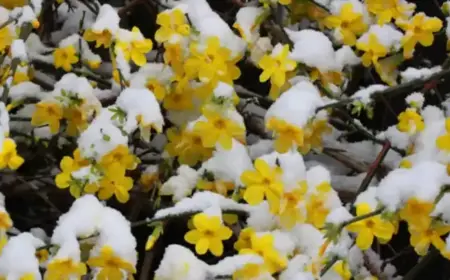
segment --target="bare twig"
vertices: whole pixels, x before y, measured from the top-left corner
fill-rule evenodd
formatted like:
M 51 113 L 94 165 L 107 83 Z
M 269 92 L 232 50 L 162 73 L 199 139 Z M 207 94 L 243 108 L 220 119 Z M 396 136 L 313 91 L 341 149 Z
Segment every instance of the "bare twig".
M 431 82 L 439 82 L 440 79 L 445 78 L 450 75 L 450 69 L 444 69 L 439 72 L 432 75 L 427 78 L 423 79 L 417 79 L 392 87 L 390 87 L 385 90 L 376 92 L 371 95 L 372 100 L 376 100 L 382 96 L 388 98 L 404 93 L 409 93 L 424 87 Z M 317 112 L 324 109 L 341 107 L 349 104 L 354 102 L 356 99 L 352 98 L 348 98 L 339 101 L 322 106 L 317 108 L 316 111 Z
M 37 195 L 48 205 L 56 212 L 60 214 L 62 213 L 60 209 L 54 204 L 50 200 L 47 195 L 42 192 L 41 191 L 34 183 L 28 180 L 23 179 L 19 176 L 15 177 L 21 182 L 29 186 L 36 194 Z
M 20 33 L 20 39 L 24 40 L 25 41 L 27 39 L 31 32 L 33 28 L 31 24 L 27 22 L 22 25 Z M 11 74 L 13 80 L 14 76 L 18 67 L 20 63 L 20 58 L 13 58 L 10 69 L 11 69 Z M 9 95 L 10 87 L 9 85 L 5 84 L 2 96 L 2 102 L 6 103 Z

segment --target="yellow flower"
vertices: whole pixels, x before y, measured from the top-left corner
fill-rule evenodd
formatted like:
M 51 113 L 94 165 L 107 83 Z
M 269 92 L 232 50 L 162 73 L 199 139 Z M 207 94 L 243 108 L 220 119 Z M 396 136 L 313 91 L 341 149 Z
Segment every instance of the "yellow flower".
M 319 69 L 315 68 L 314 67 L 310 74 L 310 77 L 312 81 L 320 80 L 320 82 L 324 85 L 330 84 L 330 83 L 338 86 L 341 85 L 343 80 L 342 73 L 335 71 L 330 71 L 322 73 Z
M 306 265 L 305 270 L 306 271 L 311 273 L 314 277 L 314 279 L 320 279 L 320 275 L 322 264 L 323 266 L 323 261 L 320 259 L 313 259 Z
M 37 259 L 38 259 L 40 264 L 44 263 L 45 262 L 49 259 L 49 253 L 47 249 L 43 249 L 36 251 L 36 255 L 35 253 Z
M 430 225 L 432 220 L 430 215 L 434 208 L 434 203 L 432 202 L 424 201 L 414 197 L 409 199 L 408 200 L 404 207 L 400 210 L 399 214 L 401 219 L 402 219 L 409 223 L 407 224 L 411 227 L 419 229 L 428 229 Z
M 379 26 L 380 25 L 387 24 L 393 19 L 408 19 L 409 14 L 413 12 L 415 8 L 414 4 L 407 3 L 406 1 L 396 0 L 366 0 L 365 3 L 369 12 L 377 16 Z
M 8 237 L 6 233 L 7 232 L 0 232 L 0 254 L 1 254 L 3 249 L 8 242 Z M 5 278 L 2 279 L 2 277 L 0 274 L 0 280 L 5 280 Z
M 277 45 L 275 48 L 271 55 L 264 55 L 258 63 L 258 65 L 263 71 L 259 78 L 260 82 L 265 82 L 270 79 L 271 83 L 280 88 L 285 84 L 286 80 L 286 72 L 293 71 L 296 67 L 296 62 L 289 58 L 288 59 L 289 51 L 289 46 L 287 45 L 280 46 L 277 51 Z
M 232 235 L 232 231 L 227 227 L 222 224 L 220 218 L 216 216 L 209 216 L 203 213 L 198 213 L 193 218 L 193 224 L 195 228 L 191 230 L 185 234 L 184 238 L 187 242 L 191 244 L 195 244 L 196 253 L 200 255 L 204 255 L 208 250 L 214 255 L 218 257 L 223 254 L 223 240 L 228 240 Z
M 232 278 L 234 280 L 253 279 L 258 279 L 258 276 L 263 272 L 263 268 L 261 265 L 252 263 L 248 263 L 244 265 L 244 267 L 238 270 L 233 273 Z
M 175 72 L 179 72 L 182 71 L 184 62 L 184 56 L 183 51 L 184 51 L 180 44 L 166 44 L 164 47 L 165 49 L 163 57 L 166 64 L 171 65 Z
M 81 279 L 81 277 L 87 273 L 87 269 L 85 264 L 73 261 L 71 258 L 65 258 L 63 259 L 54 259 L 48 264 L 47 269 L 45 276 L 45 280 L 53 280 L 68 279 L 73 277 L 73 279 Z
M 0 152 L 0 169 L 8 168 L 14 170 L 18 169 L 24 162 L 24 159 L 17 154 L 16 145 L 16 144 L 13 139 L 9 138 L 5 138 L 3 142 L 2 148 Z
M 264 260 L 264 265 L 267 271 L 272 274 L 280 271 L 287 267 L 287 259 L 279 254 L 274 247 L 274 237 L 270 234 L 265 234 L 261 236 L 252 235 L 250 239 L 250 247 L 239 250 L 239 254 L 255 254 L 261 256 Z
M 158 14 L 156 21 L 157 24 L 161 26 L 155 33 L 155 40 L 160 43 L 169 42 L 177 42 L 183 37 L 190 35 L 190 27 L 186 19 L 182 10 L 177 8 L 170 12 L 165 11 Z
M 332 15 L 327 17 L 324 22 L 326 27 L 331 29 L 332 28 L 337 29 L 340 33 L 342 37 L 342 40 L 345 45 L 353 46 L 356 42 L 357 37 L 365 32 L 367 28 L 367 26 L 364 21 L 362 14 L 354 11 L 353 8 L 353 3 L 347 2 L 341 6 L 340 10 L 339 15 Z
M 271 211 L 274 213 L 278 212 L 280 204 L 280 199 L 283 192 L 283 184 L 281 180 L 282 170 L 280 167 L 271 168 L 267 162 L 262 159 L 256 159 L 254 165 L 256 170 L 246 170 L 241 175 L 241 181 L 246 187 L 244 194 L 244 200 L 251 205 L 255 205 L 261 203 L 265 196 L 269 204 Z
M 180 111 L 185 110 L 191 110 L 193 107 L 193 99 L 192 90 L 187 89 L 186 87 L 187 90 L 181 93 L 175 92 L 173 92 L 167 95 L 166 96 L 163 102 L 163 107 L 168 110 Z
M 413 166 L 411 161 L 407 159 L 402 159 L 399 165 L 399 168 L 409 169 L 413 168 L 411 167 Z
M 20 278 L 18 279 L 21 280 L 35 280 L 35 276 L 34 273 L 31 273 L 30 272 L 22 274 Z
M 436 139 L 436 145 L 438 148 L 439 149 L 444 151 L 448 153 L 450 153 L 450 118 L 447 118 L 445 122 L 446 133 L 440 136 Z
M 428 17 L 422 12 L 415 14 L 413 18 L 408 21 L 404 20 L 397 20 L 396 23 L 399 27 L 405 31 L 405 34 L 401 41 L 403 48 L 403 53 L 405 58 L 411 58 L 413 54 L 414 50 L 416 44 L 419 43 L 423 46 L 427 47 L 432 45 L 434 38 L 433 33 L 438 32 L 442 28 L 443 24 L 439 18 L 435 17 Z
M 86 115 L 80 108 L 74 107 L 67 107 L 69 108 L 64 108 L 63 112 L 63 116 L 67 121 L 67 134 L 70 136 L 76 136 L 87 127 L 87 119 Z
M 397 80 L 399 73 L 398 68 L 400 64 L 404 61 L 404 58 L 402 54 L 395 54 L 383 58 L 375 64 L 374 64 L 376 72 L 380 76 L 381 80 L 390 86 L 394 86 L 397 85 Z
M 29 73 L 27 72 L 22 72 L 16 71 L 16 73 L 14 75 L 13 81 L 13 85 L 16 85 L 26 81 L 30 81 Z
M 184 164 L 192 166 L 201 161 L 207 160 L 211 157 L 213 149 L 203 147 L 202 141 L 201 134 L 194 132 L 183 130 L 185 131 L 178 132 L 176 129 L 172 128 L 167 130 L 167 137 L 169 141 L 165 148 L 169 155 L 173 157 L 178 157 L 178 161 L 180 164 Z
M 234 214 L 226 214 L 226 213 L 222 215 L 223 223 L 230 226 L 236 224 L 239 220 L 239 219 L 238 215 Z
M 312 149 L 317 149 L 321 150 L 323 145 L 322 144 L 322 139 L 324 134 L 329 134 L 332 132 L 332 128 L 328 124 L 327 120 L 315 120 L 307 125 L 306 129 L 304 134 L 303 145 L 298 148 L 304 154 L 308 153 Z
M 33 113 L 31 123 L 34 126 L 39 126 L 48 124 L 50 128 L 51 133 L 54 134 L 58 132 L 60 125 L 60 121 L 63 117 L 63 111 L 62 107 L 58 103 L 52 102 L 40 102 L 36 104 L 36 109 Z
M 251 246 L 251 237 L 256 234 L 255 233 L 254 229 L 250 227 L 249 227 L 242 229 L 239 235 L 238 239 L 234 244 L 234 249 L 237 251 L 241 251 L 239 250 L 250 248 Z
M 142 66 L 147 63 L 146 54 L 152 50 L 153 44 L 151 40 L 149 39 L 142 38 L 142 35 L 138 27 L 132 27 L 132 36 L 135 37 L 131 42 L 126 42 L 118 40 L 116 43 L 116 48 L 120 49 L 123 53 L 126 61 L 132 60 L 137 66 Z
M 24 0 L 1 0 L 0 2 L 0 6 L 1 6 L 7 9 L 11 10 L 17 7 L 22 7 L 26 5 L 28 3 Z
M 283 85 L 282 87 L 277 87 L 275 84 L 271 83 L 270 85 L 269 98 L 273 100 L 275 100 L 284 92 L 288 90 L 292 86 L 288 79 L 295 77 L 295 71 L 291 71 L 286 73 L 286 81 Z
M 79 170 L 81 167 L 88 166 L 89 162 L 81 158 L 78 148 L 74 153 L 74 158 L 67 156 L 63 157 L 60 163 L 60 169 L 63 171 L 55 177 L 55 183 L 57 187 L 62 189 L 70 187 L 69 190 L 73 197 L 78 198 L 81 194 L 81 190 L 78 184 L 72 182 L 72 175 L 71 177 L 72 172 Z
M 397 129 L 402 132 L 415 134 L 413 133 L 419 132 L 423 130 L 425 126 L 422 116 L 418 114 L 416 110 L 412 108 L 408 108 L 403 112 L 398 115 L 399 124 L 398 122 L 397 127 Z
M 153 172 L 155 173 L 143 173 L 140 178 L 139 181 L 144 191 L 147 192 L 151 190 L 156 182 L 159 180 L 159 176 L 158 172 Z
M 156 79 L 155 78 L 151 78 L 147 80 L 146 87 L 148 89 L 152 92 L 158 101 L 162 101 L 166 95 L 166 90 L 164 86 Z
M 295 145 L 299 147 L 303 146 L 304 140 L 304 134 L 302 129 L 285 121 L 284 119 L 271 118 L 267 123 L 267 129 L 274 131 L 276 138 L 274 144 L 275 150 L 280 153 L 285 153 Z
M 305 193 L 306 195 L 307 187 L 305 183 L 303 185 L 288 192 L 283 193 L 280 202 L 280 208 L 277 214 L 280 220 L 280 224 L 284 227 L 288 229 L 292 228 L 296 223 L 305 221 L 305 217 L 301 213 L 299 207 L 298 209 L 298 205 L 304 198 Z
M 330 211 L 326 206 L 325 204 L 326 200 L 326 196 L 325 196 L 321 194 L 317 195 L 318 194 L 312 194 L 307 200 L 306 208 L 307 212 L 307 222 L 313 225 L 317 228 L 321 228 L 324 226 L 326 218 Z
M 152 235 L 150 235 L 147 240 L 145 247 L 145 251 L 146 250 L 148 251 L 152 249 L 157 240 L 157 237 L 156 237 Z
M 318 23 L 320 31 L 324 29 L 324 20 L 328 15 L 327 11 L 320 7 L 314 3 L 307 1 L 303 2 L 293 1 L 290 6 L 291 14 L 290 12 L 291 22 L 292 23 L 300 22 L 302 18 L 306 17 L 307 18 Z
M 139 160 L 135 155 L 131 154 L 127 146 L 121 144 L 103 156 L 100 161 L 100 165 L 104 168 L 107 169 L 116 164 L 120 165 L 121 168 L 128 170 L 134 170 L 136 167 Z
M 205 119 L 199 121 L 195 123 L 194 128 L 194 132 L 199 134 L 201 138 L 203 146 L 209 148 L 213 148 L 218 142 L 224 149 L 229 150 L 232 146 L 232 139 L 235 138 L 238 140 L 245 138 L 245 128 L 241 126 L 237 123 L 232 120 L 227 118 L 223 116 L 219 113 L 211 109 L 203 109 L 202 112 Z
M 105 30 L 97 31 L 91 29 L 87 29 L 84 33 L 83 37 L 86 41 L 90 42 L 94 42 L 95 41 L 96 43 L 95 47 L 98 48 L 102 46 L 103 44 L 104 48 L 108 48 L 111 46 L 112 40 L 112 35 L 110 31 L 106 29 Z
M 99 279 L 119 280 L 123 279 L 122 272 L 126 272 L 129 277 L 136 272 L 134 265 L 128 262 L 115 254 L 113 249 L 109 246 L 103 246 L 100 251 L 99 255 L 95 257 L 90 257 L 87 262 L 90 268 L 97 268 L 101 270 L 97 275 L 98 280 Z
M 13 38 L 12 34 L 10 32 L 8 27 L 4 27 L 0 29 L 0 53 L 4 53 L 7 48 L 12 44 Z
M 129 192 L 133 186 L 133 182 L 132 178 L 125 176 L 125 170 L 121 165 L 113 165 L 109 166 L 108 170 L 105 171 L 105 175 L 103 177 L 100 181 L 98 185 L 89 185 L 89 189 L 87 186 L 84 190 L 89 193 L 95 193 L 98 189 L 98 195 L 99 199 L 103 200 L 107 200 L 114 195 L 120 203 L 126 203 L 130 197 Z
M 233 182 L 221 180 L 216 180 L 210 181 L 202 179 L 200 179 L 197 184 L 198 189 L 210 191 L 218 193 L 224 196 L 227 196 L 228 192 L 234 190 L 235 186 Z
M 441 251 L 445 248 L 446 244 L 441 238 L 441 236 L 446 234 L 450 232 L 450 226 L 443 224 L 439 222 L 436 222 L 431 224 L 429 228 L 414 228 L 410 227 L 409 230 L 411 235 L 410 238 L 410 242 L 414 249 L 417 254 L 421 256 L 425 255 L 428 251 L 430 244 L 432 244 L 437 250 Z
M 184 62 L 184 69 L 189 77 L 197 78 L 202 82 L 216 85 L 219 80 L 230 84 L 236 77 L 232 74 L 235 69 L 227 63 L 231 58 L 231 50 L 221 46 L 219 38 L 214 36 L 207 39 L 207 45 L 203 52 L 199 51 L 199 46 L 196 44 L 192 44 L 190 48 L 191 56 Z
M 362 62 L 362 63 L 365 67 L 369 67 L 373 62 L 374 66 L 378 64 L 378 59 L 386 56 L 388 52 L 388 49 L 383 45 L 379 42 L 378 38 L 375 34 L 371 33 L 370 33 L 368 37 L 368 42 L 357 42 L 356 46 L 358 50 L 364 51 L 364 53 L 361 58 Z
M 73 45 L 71 45 L 64 47 L 60 48 L 56 48 L 53 53 L 54 61 L 54 65 L 56 69 L 61 68 L 63 68 L 66 72 L 70 72 L 72 69 L 72 64 L 78 63 L 79 59 L 77 55 L 76 50 Z
M 348 263 L 341 260 L 338 260 L 333 266 L 333 270 L 344 280 L 349 280 L 352 278 L 352 274 L 349 267 Z
M 346 227 L 348 230 L 357 234 L 356 244 L 361 250 L 365 250 L 369 249 L 373 242 L 374 236 L 384 241 L 387 241 L 391 239 L 395 229 L 393 225 L 389 222 L 384 220 L 378 216 L 374 216 L 372 217 L 363 219 L 363 220 L 352 223 Z M 369 204 L 365 203 L 361 203 L 356 206 L 356 212 L 357 216 L 369 214 L 372 210 Z
M 282 5 L 287 5 L 291 4 L 291 1 L 293 0 L 278 0 L 278 2 Z
M 5 231 L 8 229 L 12 227 L 12 221 L 8 213 L 3 211 L 1 212 L 0 213 L 0 232 Z

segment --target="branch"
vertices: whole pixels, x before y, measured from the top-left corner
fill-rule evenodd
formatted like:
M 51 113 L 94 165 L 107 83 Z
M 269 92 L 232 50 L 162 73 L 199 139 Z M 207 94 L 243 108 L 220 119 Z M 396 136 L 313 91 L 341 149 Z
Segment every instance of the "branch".
M 418 279 L 418 274 L 433 261 L 439 256 L 439 251 L 433 247 L 431 247 L 431 248 L 427 255 L 426 255 L 420 260 L 418 264 L 413 267 L 403 278 L 403 280 L 413 280 Z
M 351 224 L 356 222 L 361 221 L 368 218 L 379 215 L 385 210 L 385 207 L 382 207 L 372 212 L 359 216 L 357 216 L 341 224 L 340 227 L 343 228 Z
M 417 79 L 392 87 L 390 87 L 385 90 L 376 92 L 371 95 L 372 100 L 377 100 L 378 98 L 385 97 L 389 98 L 403 93 L 409 93 L 424 87 L 424 90 L 429 90 L 430 86 L 429 85 L 430 82 L 434 82 L 438 83 L 440 79 L 444 78 L 450 74 L 450 69 L 444 68 L 441 71 L 432 75 L 427 78 L 421 79 Z M 316 112 L 325 109 L 341 107 L 352 103 L 358 99 L 352 98 L 348 98 L 339 101 L 322 106 L 316 109 Z
M 366 190 L 374 176 L 375 176 L 376 172 L 381 165 L 391 146 L 390 142 L 386 141 L 382 149 L 375 160 L 371 165 L 368 170 L 366 176 L 361 183 L 361 184 L 356 193 L 352 203 L 351 205 L 353 205 L 358 195 Z
M 27 22 L 22 25 L 19 38 L 23 40 L 24 41 L 27 39 L 31 32 L 33 28 L 31 24 Z M 14 76 L 18 67 L 20 63 L 20 58 L 13 58 L 12 62 L 11 63 L 11 74 L 13 80 Z M 4 89 L 2 95 L 2 102 L 6 104 L 8 97 L 10 89 L 10 85 L 5 84 Z
M 146 219 L 132 223 L 130 227 L 137 227 L 145 225 L 149 225 L 156 222 L 166 221 L 167 220 L 176 218 L 189 217 L 202 212 L 204 210 L 193 210 L 195 211 L 191 211 L 175 214 L 158 217 L 150 219 Z M 223 213 L 233 214 L 242 215 L 247 215 L 247 212 L 239 210 L 223 210 Z

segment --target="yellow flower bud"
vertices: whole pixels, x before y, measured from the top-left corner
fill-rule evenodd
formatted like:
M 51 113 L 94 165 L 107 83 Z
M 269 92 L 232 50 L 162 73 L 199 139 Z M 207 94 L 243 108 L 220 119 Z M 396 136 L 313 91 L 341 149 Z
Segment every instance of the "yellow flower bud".
M 33 20 L 31 23 L 34 29 L 38 29 L 40 26 L 40 24 L 38 20 Z
M 150 235 L 147 240 L 145 248 L 147 251 L 152 249 L 157 239 L 155 236 L 151 235 Z
M 90 68 L 95 69 L 96 69 L 100 66 L 101 62 L 102 61 L 88 61 L 88 64 Z

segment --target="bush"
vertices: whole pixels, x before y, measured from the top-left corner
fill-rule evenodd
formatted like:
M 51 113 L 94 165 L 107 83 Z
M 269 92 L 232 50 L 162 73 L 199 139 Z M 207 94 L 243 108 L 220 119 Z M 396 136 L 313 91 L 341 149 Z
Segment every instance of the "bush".
M 414 279 L 447 276 L 450 253 L 450 195 L 450 122 L 446 80 L 450 74 L 447 49 L 450 30 L 446 25 L 450 2 L 390 0 L 266 0 L 242 1 L 170 0 L 93 1 L 89 0 L 23 1 L 0 0 L 0 55 L 2 92 L 0 106 L 0 167 L 3 178 L 0 196 L 0 279 L 44 279 L 55 280 L 88 277 L 103 279 L 260 279 Z

